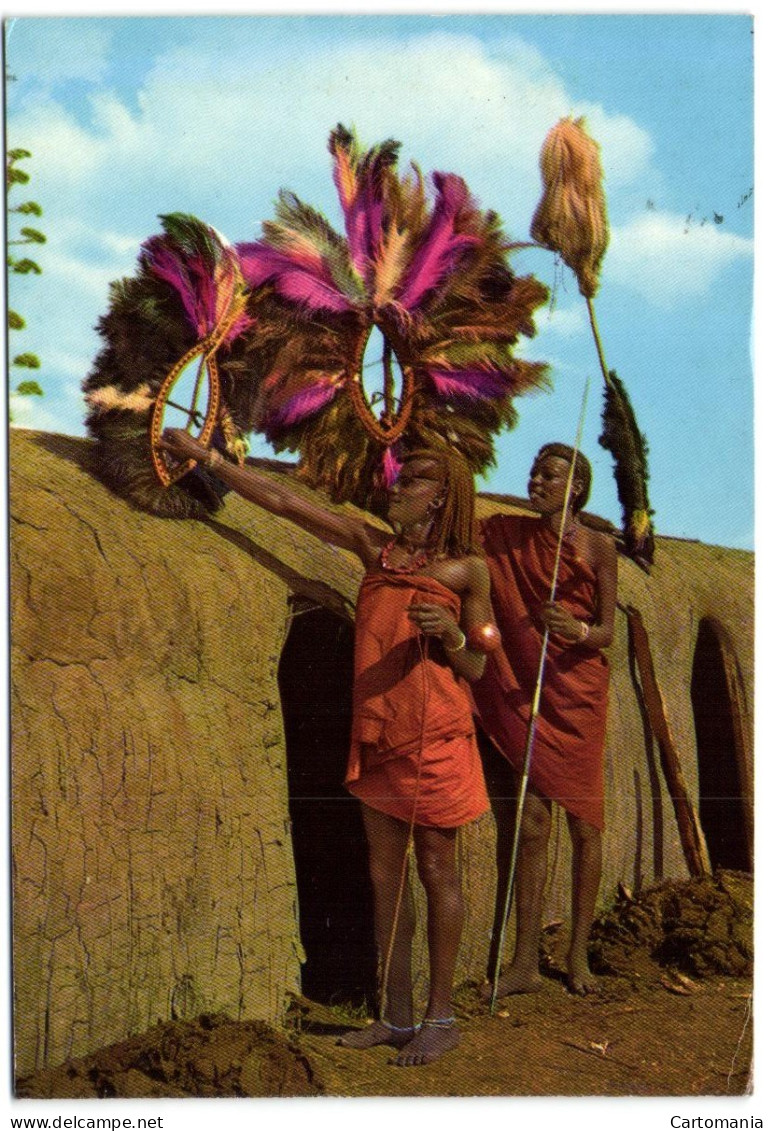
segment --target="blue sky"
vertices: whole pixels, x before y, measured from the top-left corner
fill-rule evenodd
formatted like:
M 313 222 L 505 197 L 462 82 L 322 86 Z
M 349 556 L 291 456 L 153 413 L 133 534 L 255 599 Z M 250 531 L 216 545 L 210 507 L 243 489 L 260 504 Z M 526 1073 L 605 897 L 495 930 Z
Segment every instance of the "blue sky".
M 744 14 L 532 15 L 500 11 L 486 15 L 353 15 L 23 18 L 6 22 L 6 64 L 17 79 L 7 88 L 7 141 L 31 150 L 29 197 L 41 203 L 47 243 L 36 256 L 44 274 L 13 280 L 9 303 L 27 318 L 27 329 L 13 336 L 12 353 L 30 349 L 41 357 L 44 398 L 11 398 L 17 425 L 83 434 L 80 384 L 101 344 L 93 326 L 107 307 L 108 282 L 133 271 L 141 240 L 159 230 L 158 213 L 191 211 L 235 241 L 255 238 L 281 187 L 289 187 L 341 225 L 325 142 L 338 120 L 353 125 L 366 145 L 393 135 L 402 142 L 402 161 L 462 174 L 481 203 L 500 212 L 513 239 L 526 238 L 540 191 L 538 156 L 545 133 L 562 115 L 582 115 L 602 148 L 611 232 L 596 308 L 609 363 L 626 382 L 650 449 L 650 491 L 657 532 L 733 546 L 753 546 L 753 391 L 751 363 L 753 244 L 752 20 Z M 592 374 L 592 391 L 582 444 L 596 472 L 590 508 L 616 522 L 621 518 L 608 454 L 597 443 L 603 386 L 581 298 L 570 272 L 556 273 L 551 255 L 532 251 L 515 257 L 514 266 L 556 287 L 554 302 L 539 315 L 539 335 L 520 346 L 525 356 L 551 363 L 554 389 L 519 401 L 520 424 L 498 442 L 498 465 L 482 488 L 522 494 L 532 455 L 548 439 L 573 440 L 585 377 Z M 268 450 L 257 440 L 253 455 Z

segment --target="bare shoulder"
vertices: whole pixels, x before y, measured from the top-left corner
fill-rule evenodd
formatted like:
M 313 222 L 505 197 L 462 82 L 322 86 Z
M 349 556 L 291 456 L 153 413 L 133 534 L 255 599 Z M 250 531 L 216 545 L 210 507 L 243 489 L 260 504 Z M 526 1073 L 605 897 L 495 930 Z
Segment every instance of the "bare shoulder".
M 469 554 L 465 560 L 469 578 L 469 588 L 477 592 L 488 592 L 490 587 L 490 576 L 488 566 L 485 558 L 477 554 Z
M 584 557 L 591 563 L 598 566 L 614 561 L 617 553 L 614 539 L 610 534 L 581 525 L 579 529 L 581 536 L 581 549 Z
M 485 558 L 477 554 L 469 554 L 458 558 L 449 558 L 437 563 L 435 572 L 436 578 L 453 591 L 461 595 L 472 593 L 479 595 L 486 595 L 489 591 L 490 582 L 488 569 Z
M 615 541 L 611 535 L 600 531 L 587 530 L 587 551 L 588 559 L 594 568 L 598 576 L 605 575 L 615 577 L 617 573 L 617 551 Z

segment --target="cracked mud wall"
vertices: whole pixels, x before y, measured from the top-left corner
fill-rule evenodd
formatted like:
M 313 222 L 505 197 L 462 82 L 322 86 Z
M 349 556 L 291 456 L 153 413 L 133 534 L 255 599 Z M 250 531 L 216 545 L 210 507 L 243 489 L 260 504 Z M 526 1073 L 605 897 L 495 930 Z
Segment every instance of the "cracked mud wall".
M 302 960 L 293 847 L 288 812 L 287 767 L 277 671 L 288 625 L 289 601 L 301 599 L 351 621 L 361 572 L 356 560 L 231 495 L 217 518 L 201 522 L 160 520 L 133 510 L 98 483 L 91 472 L 92 445 L 72 438 L 13 431 L 10 449 L 12 800 L 16 1070 L 21 1075 L 95 1050 L 162 1021 L 217 1010 L 236 1018 L 280 1021 L 286 992 L 299 989 Z M 641 610 L 692 798 L 699 789 L 690 672 L 700 623 L 711 617 L 726 626 L 739 666 L 749 733 L 752 719 L 752 554 L 660 538 L 656 565 L 649 579 L 627 559 L 620 562 L 619 604 Z M 616 626 L 606 757 L 607 813 L 600 904 L 610 903 L 620 880 L 634 888 L 687 874 L 659 754 L 640 709 L 625 614 L 619 609 Z M 481 978 L 486 966 L 494 905 L 495 822 L 489 814 L 461 834 L 459 851 L 468 908 L 456 979 Z M 556 820 L 552 842 L 545 920 L 569 915 L 569 844 L 563 820 Z M 418 899 L 417 987 L 425 986 L 423 900 Z M 516 509 L 481 499 L 480 511 Z
M 298 952 L 293 864 L 288 823 L 283 735 L 275 672 L 284 638 L 288 585 L 215 529 L 189 522 L 168 522 L 137 513 L 100 486 L 78 462 L 89 452 L 75 440 L 14 435 L 11 497 L 13 882 L 16 1069 L 23 1073 L 88 1051 L 163 1020 L 218 1009 L 235 1018 L 280 1019 L 285 991 L 298 986 Z

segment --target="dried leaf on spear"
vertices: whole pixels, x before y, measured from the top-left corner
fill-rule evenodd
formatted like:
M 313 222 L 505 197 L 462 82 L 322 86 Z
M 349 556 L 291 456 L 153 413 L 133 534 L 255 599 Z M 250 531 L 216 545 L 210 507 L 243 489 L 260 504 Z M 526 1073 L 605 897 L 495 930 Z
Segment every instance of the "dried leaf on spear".
M 609 242 L 609 231 L 598 143 L 585 132 L 583 117 L 575 120 L 569 117 L 560 120 L 547 136 L 541 151 L 540 162 L 544 193 L 532 220 L 531 234 L 534 241 L 558 254 L 576 276 L 580 292 L 584 296 L 605 385 L 605 398 L 601 444 L 613 454 L 619 499 L 622 506 L 625 544 L 629 555 L 646 568 L 652 563 L 654 547 L 647 490 L 647 444 L 638 427 L 632 406 L 622 380 L 607 368 L 594 310 L 593 299 L 599 287 L 601 264 Z

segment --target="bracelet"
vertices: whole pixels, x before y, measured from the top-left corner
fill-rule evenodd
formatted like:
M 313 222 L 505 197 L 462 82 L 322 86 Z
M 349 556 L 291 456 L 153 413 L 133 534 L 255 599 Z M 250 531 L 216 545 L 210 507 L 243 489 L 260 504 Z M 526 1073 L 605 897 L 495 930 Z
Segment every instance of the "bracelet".
M 585 642 L 589 635 L 590 631 L 590 625 L 586 622 L 580 622 L 581 626 L 581 634 L 577 642 L 581 643 Z
M 443 646 L 446 651 L 452 653 L 458 652 L 465 648 L 467 641 L 465 633 L 460 630 L 460 642 L 453 647 L 448 645 L 444 642 Z

